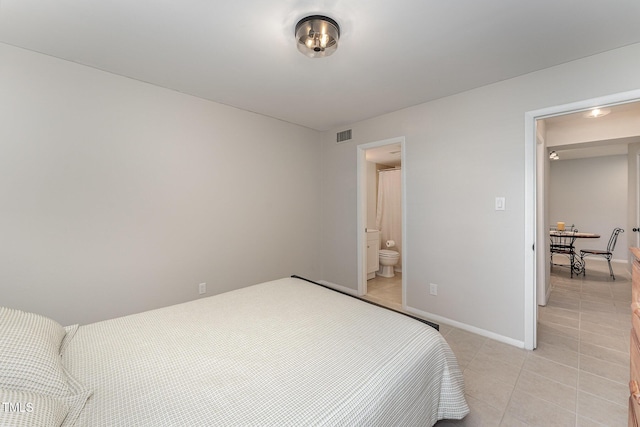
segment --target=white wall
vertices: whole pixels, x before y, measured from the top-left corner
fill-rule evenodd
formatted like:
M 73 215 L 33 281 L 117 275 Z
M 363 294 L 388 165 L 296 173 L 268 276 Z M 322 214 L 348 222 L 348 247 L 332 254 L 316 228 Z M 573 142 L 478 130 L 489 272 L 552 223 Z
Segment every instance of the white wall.
M 577 250 L 588 248 L 605 249 L 612 231 L 615 227 L 627 228 L 628 164 L 627 155 L 619 155 L 591 158 L 553 161 L 550 165 L 549 218 L 551 224 L 561 221 L 575 225 L 579 231 L 596 233 L 602 236 L 599 240 L 585 239 L 577 239 L 575 244 Z M 613 256 L 614 260 L 627 262 L 628 249 L 625 243 L 626 236 L 621 235 Z
M 197 283 L 207 282 L 209 295 L 296 273 L 319 279 L 320 189 L 319 134 L 315 131 L 6 45 L 0 44 L 0 118 L 0 264 L 0 304 L 45 314 L 65 324 L 89 322 L 198 298 Z
M 406 156 L 407 236 L 404 273 L 407 283 L 407 305 L 411 308 L 516 344 L 524 341 L 524 296 L 525 224 L 524 200 L 525 180 L 525 113 L 529 111 L 640 88 L 640 43 L 505 81 L 353 124 L 353 142 L 336 145 L 334 129 L 323 135 L 322 174 L 323 231 L 322 235 L 323 279 L 357 290 L 356 187 L 356 145 L 401 136 L 406 136 Z M 506 211 L 494 211 L 495 196 L 506 196 Z M 438 296 L 429 295 L 429 283 L 439 284 Z

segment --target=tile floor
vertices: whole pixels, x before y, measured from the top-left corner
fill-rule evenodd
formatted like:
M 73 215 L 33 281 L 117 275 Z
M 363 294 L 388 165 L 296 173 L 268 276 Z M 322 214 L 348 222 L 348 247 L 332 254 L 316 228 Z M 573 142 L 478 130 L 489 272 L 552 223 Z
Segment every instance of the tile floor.
M 555 267 L 552 272 L 552 292 L 547 306 L 539 307 L 538 348 L 533 351 L 527 351 L 442 324 L 440 330 L 456 355 L 465 378 L 466 396 L 472 412 L 462 421 L 439 421 L 437 427 L 452 426 L 627 426 L 627 416 L 631 280 L 623 274 L 616 274 L 616 280 L 612 282 L 607 273 L 588 272 L 587 277 L 570 277 L 567 269 Z M 384 304 L 396 309 L 401 308 L 401 274 L 392 279 L 377 277 L 369 281 L 367 299 Z

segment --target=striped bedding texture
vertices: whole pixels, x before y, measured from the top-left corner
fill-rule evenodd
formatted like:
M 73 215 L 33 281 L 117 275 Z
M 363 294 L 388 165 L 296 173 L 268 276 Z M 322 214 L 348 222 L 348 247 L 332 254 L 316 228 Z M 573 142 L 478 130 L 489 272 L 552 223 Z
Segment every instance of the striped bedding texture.
M 285 278 L 186 303 L 79 327 L 63 348 L 62 359 L 68 372 L 92 392 L 76 424 L 82 426 L 304 426 L 318 425 L 363 426 L 431 425 L 443 418 L 460 419 L 468 413 L 462 376 L 453 353 L 438 331 L 413 319 L 295 278 Z

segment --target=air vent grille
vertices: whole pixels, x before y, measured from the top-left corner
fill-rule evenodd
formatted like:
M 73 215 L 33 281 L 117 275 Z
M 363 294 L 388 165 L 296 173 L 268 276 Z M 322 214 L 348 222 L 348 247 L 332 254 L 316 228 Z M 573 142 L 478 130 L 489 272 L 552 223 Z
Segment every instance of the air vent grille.
M 339 143 L 347 141 L 352 139 L 352 131 L 353 130 L 350 129 L 343 131 L 337 133 L 337 137 L 336 142 Z

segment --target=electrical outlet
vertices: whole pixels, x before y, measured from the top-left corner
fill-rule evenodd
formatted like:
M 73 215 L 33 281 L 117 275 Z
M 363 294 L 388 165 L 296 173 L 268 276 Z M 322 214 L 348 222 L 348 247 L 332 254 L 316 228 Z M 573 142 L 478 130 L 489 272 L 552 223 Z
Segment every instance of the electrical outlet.
M 433 295 L 437 295 L 438 291 L 438 285 L 436 284 L 431 283 L 430 286 L 430 294 Z
M 205 294 L 206 292 L 206 283 L 200 283 L 199 286 L 199 294 Z

